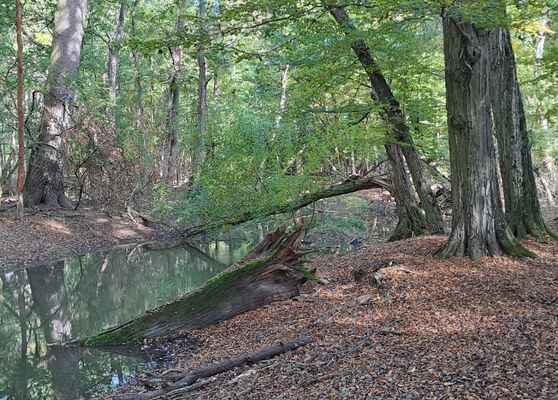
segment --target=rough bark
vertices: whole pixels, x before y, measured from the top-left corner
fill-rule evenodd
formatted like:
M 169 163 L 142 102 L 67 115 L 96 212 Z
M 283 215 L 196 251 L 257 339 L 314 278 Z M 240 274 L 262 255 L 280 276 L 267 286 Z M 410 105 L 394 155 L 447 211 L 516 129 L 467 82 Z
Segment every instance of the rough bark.
M 181 231 L 184 237 L 189 237 L 228 225 L 237 225 L 254 219 L 258 217 L 267 217 L 273 215 L 296 211 L 317 201 L 326 198 L 333 197 L 366 189 L 377 188 L 383 188 L 391 192 L 393 190 L 390 184 L 382 180 L 375 177 L 346 181 L 339 184 L 330 186 L 305 195 L 300 198 L 284 204 L 281 204 L 271 208 L 260 210 L 257 209 L 240 214 L 222 218 L 218 220 L 209 220 Z
M 293 297 L 299 294 L 299 285 L 307 281 L 309 273 L 295 268 L 299 255 L 295 250 L 305 234 L 304 229 L 298 229 L 283 240 L 281 244 L 275 251 L 267 256 L 243 265 L 234 266 L 210 280 L 203 286 L 178 299 L 164 305 L 120 326 L 86 338 L 73 341 L 77 344 L 101 344 L 135 342 L 145 339 L 167 335 L 177 331 L 198 329 L 209 326 L 272 302 Z
M 461 21 L 455 10 L 445 9 L 442 16 L 443 26 L 445 64 L 446 98 L 450 150 L 451 182 L 453 209 L 452 229 L 447 243 L 437 252 L 440 257 L 467 256 L 473 259 L 489 255 L 496 256 L 503 253 L 520 256 L 532 255 L 515 240 L 504 219 L 497 178 L 497 161 L 494 147 L 489 88 L 490 63 L 488 31 L 476 27 L 470 23 Z
M 416 200 L 406 168 L 402 152 L 400 147 L 392 143 L 386 143 L 385 147 L 388 157 L 392 166 L 391 170 L 392 174 L 392 188 L 391 193 L 394 197 L 396 202 L 396 213 L 398 217 L 398 223 L 389 240 L 390 241 L 399 240 L 423 234 L 426 227 L 426 222 Z
M 369 48 L 362 39 L 351 39 L 350 45 L 366 72 L 372 88 L 371 96 L 380 108 L 380 116 L 393 131 L 386 137 L 390 143 L 401 143 L 401 149 L 412 177 L 413 183 L 425 212 L 427 228 L 433 233 L 443 233 L 445 229 L 441 212 L 434 195 L 430 187 L 430 183 L 422 164 L 403 114 L 399 103 L 392 92 L 390 87 L 371 55 Z M 328 4 L 325 0 L 326 7 L 346 35 L 350 37 L 357 31 L 346 10 L 342 7 Z
M 24 144 L 24 121 L 23 98 L 23 52 L 22 29 L 21 4 L 21 0 L 16 0 L 16 20 L 17 42 L 17 73 L 18 77 L 17 82 L 17 104 L 18 126 L 18 166 L 17 189 L 17 204 L 16 219 L 23 220 L 24 212 L 23 194 L 25 173 Z
M 66 136 L 71 127 L 72 117 L 75 106 L 75 86 L 80 55 L 86 6 L 86 0 L 59 0 L 54 19 L 54 28 L 51 58 L 45 90 L 43 113 L 39 127 L 38 142 L 31 155 L 27 177 L 24 189 L 24 198 L 26 206 L 35 206 L 41 204 L 54 207 L 73 207 L 64 192 L 63 175 L 66 141 Z
M 188 372 L 189 373 L 178 374 L 173 377 L 175 382 L 160 389 L 145 393 L 137 394 L 122 398 L 122 400 L 146 400 L 158 397 L 175 390 L 184 388 L 193 384 L 198 380 L 202 378 L 207 378 L 243 365 L 251 364 L 271 358 L 288 351 L 296 350 L 299 347 L 304 346 L 314 341 L 313 337 L 300 337 L 295 339 L 290 340 L 238 357 L 233 358 L 226 361 L 217 363 Z
M 108 41 L 107 75 L 109 90 L 109 97 L 111 104 L 107 109 L 107 113 L 112 123 L 114 123 L 114 115 L 113 108 L 116 104 L 117 92 L 117 79 L 118 57 L 121 44 L 124 36 L 123 32 L 125 17 L 125 12 L 126 8 L 125 1 L 120 2 L 119 14 L 114 37 Z
M 176 175 L 179 148 L 178 133 L 179 110 L 180 104 L 180 91 L 182 71 L 181 70 L 181 62 L 183 50 L 182 44 L 169 47 L 171 63 L 171 73 L 169 78 L 169 82 L 167 104 L 167 139 L 165 159 L 166 163 L 165 167 L 164 176 L 165 180 L 170 183 L 175 179 Z M 176 41 L 178 41 L 178 35 L 182 32 L 184 25 L 184 20 L 182 16 L 182 6 L 178 11 L 177 19 L 175 27 L 175 33 L 177 34 Z
M 523 239 L 529 234 L 539 238 L 547 236 L 557 238 L 555 234 L 549 230 L 544 221 L 539 203 L 530 149 L 529 137 L 516 69 L 516 64 L 510 34 L 507 29 L 493 29 L 489 34 L 491 62 L 490 91 L 492 112 L 498 147 L 498 154 L 504 194 L 506 223 L 516 238 Z

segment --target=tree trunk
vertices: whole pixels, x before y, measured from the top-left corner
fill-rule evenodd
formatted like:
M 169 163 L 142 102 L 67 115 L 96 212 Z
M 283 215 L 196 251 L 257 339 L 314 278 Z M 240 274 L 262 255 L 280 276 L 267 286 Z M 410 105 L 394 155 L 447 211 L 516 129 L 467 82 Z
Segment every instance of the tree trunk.
M 72 117 L 75 106 L 75 87 L 83 34 L 84 21 L 86 9 L 86 0 L 59 0 L 54 19 L 54 30 L 51 59 L 45 91 L 43 114 L 39 128 L 38 142 L 31 155 L 27 177 L 24 190 L 24 198 L 26 206 L 35 206 L 41 204 L 54 207 L 73 207 L 64 192 L 63 171 L 67 133 L 71 128 Z
M 165 166 L 164 177 L 168 183 L 172 183 L 176 176 L 177 163 L 179 147 L 178 136 L 178 126 L 180 99 L 181 71 L 181 61 L 183 50 L 182 44 L 169 48 L 171 63 L 171 72 L 169 82 L 167 105 L 167 142 L 165 158 L 166 164 Z M 183 8 L 181 6 L 178 10 L 175 32 L 180 34 L 184 26 L 184 21 L 182 15 Z
M 23 72 L 23 52 L 22 29 L 21 2 L 20 0 L 16 0 L 16 20 L 17 42 L 17 72 L 18 76 L 17 83 L 17 104 L 18 126 L 18 166 L 17 189 L 17 204 L 16 219 L 23 220 L 24 212 L 23 194 L 25 173 L 24 132 L 23 88 L 23 81 L 24 77 Z
M 209 326 L 270 303 L 299 295 L 299 286 L 309 278 L 315 278 L 310 272 L 294 267 L 300 255 L 295 250 L 304 237 L 305 231 L 300 228 L 284 238 L 279 247 L 272 253 L 243 265 L 235 265 L 210 280 L 203 286 L 177 299 L 120 326 L 83 339 L 77 339 L 72 343 L 81 344 L 102 344 L 134 342 L 170 334 L 182 330 L 193 330 Z
M 516 241 L 505 223 L 497 180 L 497 162 L 494 148 L 489 87 L 490 61 L 488 32 L 482 29 L 478 29 L 471 23 L 463 22 L 454 14 L 457 10 L 446 8 L 442 14 L 445 58 L 446 103 L 449 135 L 453 213 L 452 228 L 448 242 L 437 252 L 440 257 L 467 256 L 473 259 L 489 255 L 497 256 L 503 253 L 519 256 L 533 255 Z
M 144 150 L 147 149 L 146 130 L 146 123 L 143 100 L 143 95 L 142 76 L 141 72 L 139 54 L 138 47 L 134 46 L 132 53 L 136 75 L 135 78 L 135 82 L 138 100 L 139 124 L 138 128 L 141 133 L 143 146 Z M 137 8 L 140 0 L 135 0 L 131 20 L 131 31 L 133 38 L 137 37 L 137 35 L 135 23 Z
M 195 176 L 201 175 L 201 170 L 206 157 L 207 114 L 207 62 L 205 54 L 205 50 L 206 44 L 204 44 L 206 32 L 206 9 L 207 5 L 205 0 L 199 0 L 199 11 L 201 39 L 197 55 L 198 59 L 198 102 L 197 107 L 199 136 L 198 149 L 196 156 Z
M 529 234 L 539 238 L 546 236 L 557 238 L 555 234 L 548 229 L 544 221 L 540 208 L 533 168 L 526 120 L 517 76 L 515 60 L 509 31 L 502 29 L 493 29 L 489 34 L 491 62 L 490 90 L 492 113 L 498 146 L 500 169 L 502 177 L 505 205 L 505 215 L 508 226 L 516 238 L 523 239 Z
M 107 109 L 107 113 L 112 123 L 115 122 L 113 110 L 116 104 L 117 92 L 117 77 L 118 57 L 121 43 L 123 39 L 123 30 L 125 18 L 125 1 L 121 1 L 120 4 L 119 14 L 114 37 L 108 43 L 107 77 L 108 79 L 109 93 L 109 97 L 111 104 Z
M 401 148 L 413 180 L 413 184 L 415 188 L 425 212 L 427 228 L 433 233 L 444 233 L 445 229 L 441 212 L 430 186 L 429 180 L 424 169 L 405 120 L 399 104 L 392 92 L 390 87 L 371 55 L 368 47 L 363 39 L 352 39 L 350 45 L 367 74 L 372 88 L 371 96 L 381 109 L 380 116 L 393 131 L 388 135 L 387 140 L 394 143 L 401 143 Z M 345 9 L 341 7 L 325 5 L 327 9 L 347 36 L 352 36 L 357 30 Z
M 405 165 L 404 158 L 400 146 L 392 143 L 386 143 L 385 146 L 388 157 L 392 166 L 392 190 L 389 192 L 394 196 L 396 203 L 396 213 L 398 217 L 398 223 L 389 240 L 390 241 L 399 240 L 423 234 L 426 227 L 426 223 L 418 205 Z

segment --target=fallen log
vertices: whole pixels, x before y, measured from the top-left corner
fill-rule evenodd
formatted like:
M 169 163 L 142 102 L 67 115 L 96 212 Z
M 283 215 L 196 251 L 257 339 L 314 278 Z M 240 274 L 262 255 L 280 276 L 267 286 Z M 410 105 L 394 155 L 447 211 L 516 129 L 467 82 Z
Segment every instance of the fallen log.
M 152 391 L 121 398 L 123 400 L 148 400 L 165 394 L 174 390 L 184 388 L 191 385 L 201 378 L 206 378 L 227 371 L 236 367 L 254 363 L 274 357 L 285 352 L 293 350 L 299 347 L 304 346 L 314 341 L 313 337 L 300 337 L 295 339 L 284 342 L 238 357 L 178 375 L 172 376 L 178 381 L 165 387 Z
M 175 300 L 148 312 L 138 318 L 116 327 L 85 338 L 77 339 L 69 343 L 78 345 L 119 344 L 136 342 L 155 337 L 163 336 L 183 330 L 192 330 L 206 327 L 278 300 L 283 300 L 300 295 L 299 286 L 309 279 L 320 280 L 311 273 L 297 266 L 300 254 L 296 252 L 296 248 L 306 233 L 304 228 L 300 228 L 284 236 L 279 246 L 271 253 L 250 262 L 233 266 L 210 280 L 203 286 Z
M 377 188 L 383 188 L 391 192 L 392 190 L 391 185 L 387 182 L 377 177 L 362 178 L 353 180 L 348 180 L 342 183 L 330 186 L 305 195 L 296 200 L 270 208 L 261 210 L 251 210 L 239 215 L 235 215 L 217 220 L 210 220 L 188 228 L 182 229 L 181 234 L 185 237 L 189 237 L 225 226 L 230 225 L 234 226 L 258 218 L 291 212 L 307 206 L 319 200 L 355 192 L 366 189 Z

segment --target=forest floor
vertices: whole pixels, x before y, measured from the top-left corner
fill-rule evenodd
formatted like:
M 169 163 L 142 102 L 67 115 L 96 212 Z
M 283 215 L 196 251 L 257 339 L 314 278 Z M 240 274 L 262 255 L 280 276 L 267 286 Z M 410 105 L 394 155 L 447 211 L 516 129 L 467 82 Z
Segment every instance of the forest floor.
M 97 208 L 87 207 L 81 208 L 77 211 L 60 209 L 50 210 L 26 210 L 24 222 L 15 221 L 15 203 L 3 201 L 0 205 L 0 273 L 56 261 L 65 258 L 84 254 L 88 252 L 111 249 L 120 245 L 138 244 L 162 240 L 169 237 L 169 233 L 141 224 L 135 224 L 126 213 L 110 213 L 101 211 Z
M 312 344 L 250 366 L 240 367 L 218 375 L 196 390 L 189 392 L 184 390 L 166 398 L 181 399 L 470 399 L 558 399 L 558 244 L 528 240 L 523 243 L 540 257 L 536 259 L 484 258 L 474 262 L 468 259 L 437 260 L 429 256 L 447 239 L 443 236 L 427 236 L 379 245 L 338 255 L 320 256 L 311 263 L 319 276 L 330 281 L 327 285 L 307 283 L 303 294 L 295 299 L 270 305 L 205 329 L 190 332 L 201 344 L 194 353 L 180 340 L 172 341 L 168 349 L 177 359 L 173 365 L 139 375 L 148 380 L 155 374 L 160 376 L 171 369 L 187 371 L 242 355 L 296 337 L 310 335 L 316 339 Z M 123 394 L 146 391 L 138 379 L 128 385 L 101 397 L 115 399 Z M 366 274 L 356 282 L 353 272 L 361 268 Z M 371 272 L 378 267 L 384 267 L 375 273 Z M 555 220 L 552 229 L 558 228 Z

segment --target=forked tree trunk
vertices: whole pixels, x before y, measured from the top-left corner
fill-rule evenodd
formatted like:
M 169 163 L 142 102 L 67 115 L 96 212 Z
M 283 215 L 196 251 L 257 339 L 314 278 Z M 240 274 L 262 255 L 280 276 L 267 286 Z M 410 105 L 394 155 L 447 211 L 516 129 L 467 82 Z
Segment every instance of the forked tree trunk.
M 399 103 L 393 94 L 389 85 L 371 55 L 369 48 L 362 39 L 351 39 L 350 45 L 364 69 L 369 79 L 372 90 L 371 95 L 373 99 L 380 108 L 380 116 L 392 131 L 387 137 L 387 141 L 393 143 L 401 143 L 401 148 L 413 180 L 413 184 L 420 199 L 422 207 L 425 211 L 426 223 L 427 228 L 433 233 L 444 233 L 445 229 L 440 208 L 430 187 L 429 181 L 406 123 Z M 327 9 L 347 36 L 354 35 L 357 30 L 345 9 L 340 6 L 328 5 L 327 0 L 323 0 Z
M 558 238 L 546 225 L 542 215 L 539 203 L 531 156 L 529 139 L 524 110 L 517 76 L 515 60 L 509 31 L 502 29 L 493 29 L 489 34 L 490 42 L 491 66 L 490 87 L 491 103 L 496 137 L 498 142 L 498 152 L 504 192 L 506 221 L 510 229 L 516 238 L 523 239 L 529 234 L 539 238 L 547 236 Z
M 490 61 L 488 31 L 476 27 L 470 23 L 461 21 L 455 10 L 445 9 L 442 15 L 444 43 L 446 93 L 446 103 L 449 135 L 453 213 L 452 228 L 448 241 L 438 252 L 440 257 L 467 256 L 473 259 L 489 255 L 497 256 L 503 253 L 518 256 L 532 255 L 515 240 L 504 219 L 497 178 L 497 161 L 494 147 L 489 88 Z
M 50 65 L 46 84 L 43 113 L 39 128 L 38 142 L 31 155 L 27 177 L 24 190 L 24 201 L 27 206 L 35 206 L 41 204 L 56 207 L 73 207 L 64 192 L 63 175 L 66 141 L 66 136 L 71 128 L 72 117 L 75 106 L 75 86 L 80 55 L 86 6 L 86 0 L 59 0 L 54 19 L 54 30 Z

